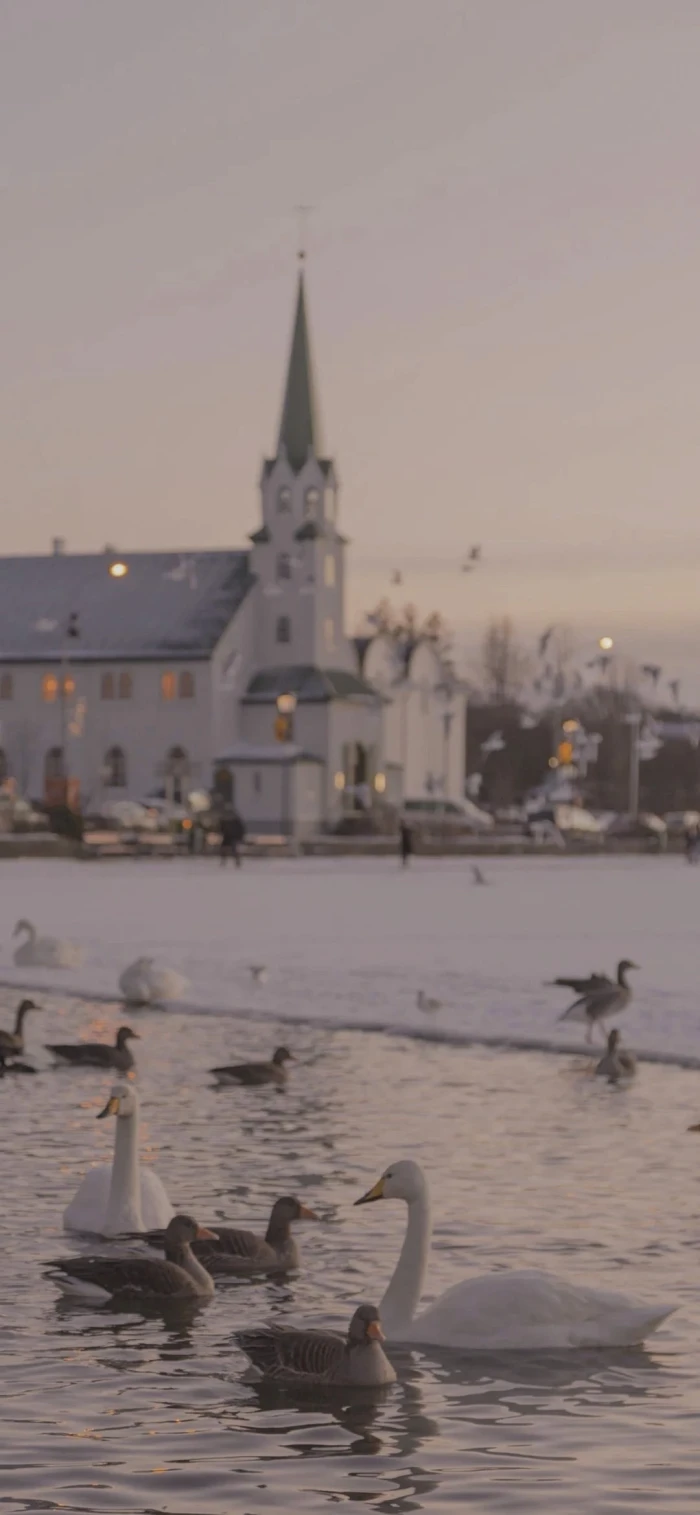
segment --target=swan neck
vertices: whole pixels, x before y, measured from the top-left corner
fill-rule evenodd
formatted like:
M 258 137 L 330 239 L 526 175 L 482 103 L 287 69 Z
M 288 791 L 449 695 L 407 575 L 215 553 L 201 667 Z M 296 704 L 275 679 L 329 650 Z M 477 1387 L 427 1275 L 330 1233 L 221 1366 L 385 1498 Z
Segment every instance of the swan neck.
M 141 1211 L 140 1178 L 138 1151 L 138 1117 L 135 1113 L 129 1116 L 117 1116 L 113 1164 L 105 1230 L 105 1234 L 117 1234 L 127 1231 L 142 1231 L 144 1227 Z
M 426 1274 L 432 1230 L 432 1223 L 429 1197 L 427 1191 L 408 1203 L 408 1214 L 405 1238 L 395 1270 L 380 1307 L 380 1314 L 387 1334 L 395 1334 L 397 1330 L 408 1326 L 413 1319 L 419 1303 Z

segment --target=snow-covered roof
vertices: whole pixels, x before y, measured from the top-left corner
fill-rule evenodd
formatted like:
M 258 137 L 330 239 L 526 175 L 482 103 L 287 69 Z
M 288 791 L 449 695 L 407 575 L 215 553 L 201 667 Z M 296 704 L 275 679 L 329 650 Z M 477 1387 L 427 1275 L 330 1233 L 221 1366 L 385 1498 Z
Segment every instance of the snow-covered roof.
M 94 554 L 57 554 L 27 557 L 0 557 L 0 662 L 46 662 L 69 656 L 72 662 L 118 658 L 135 659 L 162 657 L 203 658 L 210 654 L 253 583 L 245 551 L 163 552 L 119 552 L 108 550 Z M 123 563 L 129 570 L 122 577 L 111 577 L 110 564 Z M 77 635 L 68 632 L 71 619 Z
M 270 744 L 255 744 L 239 743 L 230 748 L 215 761 L 220 764 L 253 763 L 261 765 L 267 763 L 293 763 L 302 761 L 322 764 L 322 758 L 310 753 L 297 744 L 288 742 L 277 742 Z

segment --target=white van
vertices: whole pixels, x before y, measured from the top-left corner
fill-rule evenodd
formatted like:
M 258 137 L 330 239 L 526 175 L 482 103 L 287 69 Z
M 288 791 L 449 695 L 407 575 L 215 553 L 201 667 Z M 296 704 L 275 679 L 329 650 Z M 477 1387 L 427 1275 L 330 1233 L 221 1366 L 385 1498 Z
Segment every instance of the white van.
M 413 822 L 427 830 L 473 833 L 489 831 L 494 828 L 494 820 L 491 815 L 467 799 L 458 800 L 435 799 L 426 797 L 404 799 L 402 810 L 404 817 L 409 824 Z

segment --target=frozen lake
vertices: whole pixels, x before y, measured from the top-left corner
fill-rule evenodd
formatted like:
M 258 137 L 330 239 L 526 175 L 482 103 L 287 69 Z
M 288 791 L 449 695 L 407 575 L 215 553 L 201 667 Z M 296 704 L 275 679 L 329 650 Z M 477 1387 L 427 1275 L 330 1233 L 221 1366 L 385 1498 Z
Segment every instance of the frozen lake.
M 235 874 L 211 862 L 75 864 L 8 861 L 0 866 L 3 931 L 0 977 L 49 986 L 27 1033 L 41 1076 L 1 1081 L 3 1204 L 0 1208 L 0 1505 L 10 1515 L 34 1509 L 96 1515 L 217 1515 L 323 1511 L 350 1500 L 384 1511 L 500 1512 L 696 1515 L 700 1360 L 700 1138 L 685 1131 L 700 1115 L 700 1073 L 646 1064 L 629 1090 L 602 1088 L 579 1058 L 445 1045 L 439 1035 L 535 1035 L 571 1047 L 581 1030 L 555 1024 L 567 994 L 542 987 L 557 972 L 611 971 L 620 955 L 641 963 L 623 1026 L 629 1045 L 700 1056 L 696 987 L 700 874 L 677 858 L 496 860 L 485 865 L 489 888 L 473 886 L 469 861 L 420 861 L 406 874 L 386 860 L 254 863 Z M 48 1069 L 42 1042 L 111 1035 L 124 1010 L 106 1001 L 124 964 L 142 952 L 156 952 L 191 979 L 190 1008 L 128 1012 L 138 1028 L 138 1080 L 144 1107 L 143 1147 L 180 1208 L 259 1227 L 278 1193 L 299 1193 L 323 1218 L 299 1231 L 304 1268 L 286 1283 L 227 1283 L 193 1320 L 81 1311 L 61 1305 L 41 1266 L 77 1245 L 61 1233 L 60 1215 L 90 1160 L 109 1156 L 114 1128 L 95 1119 L 111 1080 L 96 1072 Z M 380 1299 L 398 1253 L 406 1217 L 401 1205 L 351 1206 L 387 1163 L 399 1156 L 419 1157 L 430 1178 L 436 1219 L 428 1296 L 471 1273 L 532 1266 L 679 1308 L 644 1350 L 486 1355 L 429 1350 L 393 1352 L 399 1382 L 381 1402 L 301 1398 L 247 1385 L 231 1332 L 273 1316 L 344 1326 L 358 1298 Z M 282 1038 L 298 1056 L 287 1094 L 213 1089 L 206 1070 L 222 1060 L 267 1053 Z M 19 916 L 86 946 L 80 975 L 12 970 L 10 932 Z M 419 986 L 445 1003 L 433 1021 L 414 1008 Z M 270 980 L 254 990 L 247 964 L 267 962 Z M 4 988 L 5 1024 L 18 995 Z

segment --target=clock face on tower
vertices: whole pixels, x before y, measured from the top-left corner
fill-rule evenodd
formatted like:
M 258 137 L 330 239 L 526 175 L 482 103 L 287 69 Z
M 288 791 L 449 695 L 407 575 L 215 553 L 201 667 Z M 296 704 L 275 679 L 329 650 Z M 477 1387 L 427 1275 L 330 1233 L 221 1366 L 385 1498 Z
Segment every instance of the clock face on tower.
M 320 500 L 320 493 L 318 489 L 314 487 L 310 487 L 305 491 L 304 510 L 304 515 L 310 518 L 317 514 L 318 507 Z
M 291 508 L 291 489 L 287 486 L 283 486 L 278 490 L 277 499 L 277 507 L 279 513 L 288 512 Z

